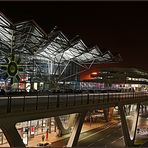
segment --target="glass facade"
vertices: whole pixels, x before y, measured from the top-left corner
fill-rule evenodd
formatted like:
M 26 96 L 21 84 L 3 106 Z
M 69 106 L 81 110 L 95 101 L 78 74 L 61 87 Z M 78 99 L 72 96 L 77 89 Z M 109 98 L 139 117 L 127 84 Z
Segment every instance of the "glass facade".
M 63 34 L 63 32 L 54 28 L 48 35 L 39 27 L 35 21 L 26 21 L 18 23 L 12 23 L 4 14 L 0 13 L 0 89 L 5 89 L 5 91 L 20 92 L 27 92 L 37 90 L 41 91 L 52 90 L 60 90 L 62 85 L 62 89 L 80 89 L 83 85 L 79 83 L 79 74 L 89 69 L 94 64 L 114 62 L 119 62 L 112 54 L 110 51 L 104 52 L 106 53 L 101 52 L 98 46 L 91 47 L 87 47 L 83 41 L 77 36 L 70 40 Z M 28 138 L 31 138 L 36 135 L 42 134 L 46 132 L 56 132 L 56 126 L 54 118 L 46 118 L 48 119 L 43 119 L 18 123 L 17 122 L 16 127 L 24 142 L 27 146 Z M 62 122 L 65 127 L 67 127 L 69 115 L 60 117 Z M 1 130 L 0 133 L 0 144 L 5 143 L 6 139 Z
M 103 53 L 100 50 L 98 46 L 91 47 L 91 48 L 87 47 L 81 39 L 77 36 L 70 40 L 60 31 L 54 28 L 48 35 L 39 27 L 35 21 L 26 21 L 14 24 L 1 13 L 0 14 L 0 79 L 2 79 L 12 87 L 24 89 L 30 89 L 35 86 L 33 83 L 39 83 L 43 83 L 43 90 L 45 83 L 51 84 L 50 83 L 58 84 L 59 82 L 77 80 L 79 79 L 79 74 L 82 72 L 87 70 L 95 63 L 117 62 L 117 59 L 112 55 L 110 51 Z M 22 83 L 16 86 L 15 83 Z M 38 84 L 37 89 L 39 88 L 39 84 Z
M 58 128 L 56 123 L 54 119 L 54 117 L 50 117 L 52 118 L 46 118 L 35 120 L 28 121 L 17 123 L 16 126 L 17 130 L 21 137 L 23 141 L 26 145 L 28 145 L 28 141 L 32 138 L 34 138 L 36 136 L 46 134 L 47 132 L 50 133 L 55 133 L 55 137 L 57 135 L 58 137 Z M 62 115 L 64 116 L 60 116 L 60 119 L 64 128 L 67 128 L 68 127 L 68 123 L 70 115 Z M 7 141 L 7 140 L 2 131 L 1 129 L 0 131 L 0 145 L 2 145 L 8 142 Z

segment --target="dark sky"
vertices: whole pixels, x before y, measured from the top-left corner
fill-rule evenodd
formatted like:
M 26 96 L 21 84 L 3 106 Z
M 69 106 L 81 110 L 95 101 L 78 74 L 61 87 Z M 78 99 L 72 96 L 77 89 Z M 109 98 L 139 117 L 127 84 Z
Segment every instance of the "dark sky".
M 87 46 L 91 47 L 96 44 L 100 47 L 101 51 L 109 50 L 113 53 L 120 53 L 124 61 L 119 64 L 130 67 L 141 68 L 148 71 L 148 2 L 120 2 L 115 2 L 87 1 L 80 1 L 82 2 L 75 1 L 71 2 L 71 1 L 60 2 L 56 1 L 55 2 L 47 1 L 17 2 L 9 2 L 0 2 L 0 11 L 4 13 L 12 22 L 19 22 L 24 20 L 33 19 L 38 23 L 40 27 L 48 33 L 57 25 L 60 30 L 70 39 L 78 34 L 82 39 Z

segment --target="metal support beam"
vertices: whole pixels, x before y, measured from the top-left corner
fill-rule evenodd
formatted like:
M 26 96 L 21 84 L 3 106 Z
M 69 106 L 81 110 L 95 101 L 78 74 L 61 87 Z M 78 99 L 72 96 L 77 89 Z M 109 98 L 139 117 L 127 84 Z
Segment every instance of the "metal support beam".
M 61 132 L 61 135 L 64 135 L 70 133 L 70 128 L 69 126 L 66 130 L 64 127 L 59 116 L 55 117 L 54 117 L 56 124 L 58 128 Z
M 130 138 L 130 134 L 128 128 L 127 122 L 126 121 L 125 110 L 124 105 L 120 105 L 118 106 L 119 108 L 120 114 L 122 126 L 123 135 L 124 135 L 125 146 L 130 147 L 128 146 L 133 146 L 133 142 Z
M 83 123 L 87 112 L 84 112 L 79 114 L 76 122 L 70 137 L 68 142 L 67 147 L 71 147 L 76 146 L 79 138 Z
M 24 145 L 23 141 L 20 136 L 18 132 L 17 131 L 16 126 L 15 128 L 15 124 L 12 124 L 8 123 L 2 126 L 1 127 L 2 130 L 11 148 L 12 147 L 19 147 L 23 148 L 24 147 L 25 148 L 25 143 Z
M 137 104 L 137 108 L 135 112 L 134 111 L 135 114 L 134 115 L 133 122 L 131 130 L 131 135 L 132 133 L 131 137 L 133 142 L 134 143 L 136 135 L 137 127 L 139 114 L 140 108 L 140 104 Z

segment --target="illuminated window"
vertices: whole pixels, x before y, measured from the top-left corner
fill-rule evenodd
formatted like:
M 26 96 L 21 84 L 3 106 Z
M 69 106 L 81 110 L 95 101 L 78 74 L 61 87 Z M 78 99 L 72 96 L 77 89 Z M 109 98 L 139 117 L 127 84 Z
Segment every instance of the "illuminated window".
M 96 72 L 92 72 L 91 75 L 91 77 L 97 77 L 98 75 L 98 73 Z

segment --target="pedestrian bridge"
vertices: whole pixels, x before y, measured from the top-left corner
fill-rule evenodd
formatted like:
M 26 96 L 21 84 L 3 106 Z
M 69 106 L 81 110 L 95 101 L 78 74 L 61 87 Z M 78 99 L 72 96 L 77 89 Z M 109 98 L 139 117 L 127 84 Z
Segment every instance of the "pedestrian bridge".
M 28 118 L 27 120 L 27 115 L 29 118 L 29 114 L 33 113 L 34 115 L 35 116 L 35 114 L 40 114 L 44 113 L 41 118 L 43 118 L 43 116 L 47 116 L 48 114 L 48 117 L 53 116 L 58 116 L 70 113 L 76 113 L 81 112 L 85 110 L 92 110 L 100 108 L 111 107 L 117 106 L 122 104 L 124 105 L 136 103 L 141 103 L 147 101 L 148 101 L 148 93 L 142 92 L 133 92 L 129 93 L 102 93 L 96 94 L 98 93 L 86 94 L 70 94 L 40 95 L 41 94 L 34 95 L 28 94 L 30 95 L 18 96 L 10 96 L 12 95 L 6 96 L 1 96 L 0 99 L 0 115 L 1 119 L 2 117 L 19 115 L 23 116 L 19 119 L 17 120 L 23 121 L 23 117 L 24 116 L 25 117 L 24 121 L 29 120 Z M 35 118 L 39 118 L 41 117 L 33 117 Z
M 71 137 L 70 141 L 68 145 L 69 147 L 72 146 L 76 145 L 78 139 L 75 137 L 79 137 L 80 132 L 83 124 L 83 121 L 87 112 L 96 109 L 100 109 L 118 106 L 120 109 L 123 117 L 123 121 L 122 125 L 124 123 L 123 106 L 129 104 L 139 104 L 148 101 L 148 93 L 144 92 L 132 92 L 128 93 L 93 93 L 75 94 L 56 94 L 42 95 L 38 94 L 34 95 L 28 94 L 30 95 L 16 96 L 10 96 L 12 95 L 5 96 L 1 96 L 0 99 L 0 127 L 3 131 L 11 147 L 12 146 L 24 146 L 21 141 L 16 129 L 15 126 L 16 123 L 25 121 L 30 120 L 32 120 L 49 117 L 55 117 L 67 114 L 78 113 L 80 114 L 75 128 L 74 127 L 75 131 Z M 123 133 L 125 138 L 129 141 L 129 136 L 126 131 L 126 133 Z M 131 145 L 129 144 L 127 143 L 127 145 Z

